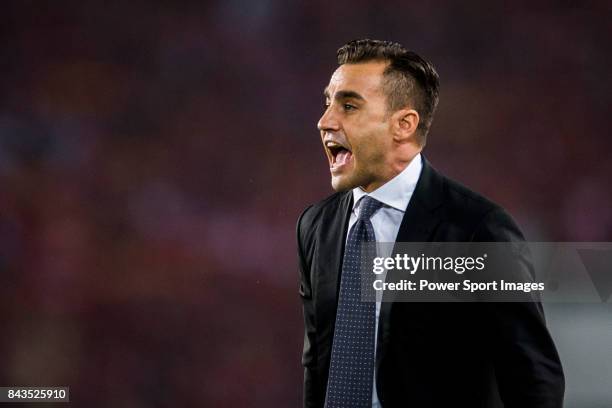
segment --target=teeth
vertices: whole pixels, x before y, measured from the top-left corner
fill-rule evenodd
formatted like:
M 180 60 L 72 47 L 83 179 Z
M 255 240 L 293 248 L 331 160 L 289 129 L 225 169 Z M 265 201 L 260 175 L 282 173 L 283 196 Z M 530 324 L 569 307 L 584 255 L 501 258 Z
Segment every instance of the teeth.
M 332 141 L 328 141 L 327 143 L 326 141 L 326 146 L 330 148 L 339 147 L 343 147 L 343 146 L 337 143 Z

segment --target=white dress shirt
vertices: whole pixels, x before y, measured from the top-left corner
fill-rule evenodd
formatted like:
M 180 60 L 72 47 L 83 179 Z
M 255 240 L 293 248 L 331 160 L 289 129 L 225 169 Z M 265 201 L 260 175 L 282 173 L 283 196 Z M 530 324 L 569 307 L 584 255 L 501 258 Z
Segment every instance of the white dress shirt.
M 385 204 L 370 218 L 372 223 L 377 242 L 389 243 L 396 241 L 397 236 L 403 216 L 412 196 L 420 175 L 422 167 L 422 160 L 421 155 L 417 154 L 406 168 L 398 175 L 374 191 L 367 193 L 358 187 L 352 190 L 353 196 L 353 206 L 349 221 L 348 232 L 358 220 L 360 199 L 367 195 Z M 376 389 L 376 373 L 375 371 L 372 401 L 372 408 L 381 408 Z M 378 247 L 377 257 L 390 257 L 391 246 Z M 376 304 L 376 328 L 378 327 L 381 304 L 379 295 Z M 375 338 L 375 349 L 376 349 L 378 329 L 376 329 Z M 348 234 L 344 239 L 348 239 Z

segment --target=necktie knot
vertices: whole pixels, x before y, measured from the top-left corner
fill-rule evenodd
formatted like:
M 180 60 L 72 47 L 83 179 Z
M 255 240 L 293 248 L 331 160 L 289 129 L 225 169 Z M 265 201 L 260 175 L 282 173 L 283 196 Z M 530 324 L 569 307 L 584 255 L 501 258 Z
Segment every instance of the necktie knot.
M 383 206 L 383 203 L 369 196 L 364 196 L 361 200 L 360 204 L 359 219 L 364 219 L 368 220 L 372 217 L 375 212 Z

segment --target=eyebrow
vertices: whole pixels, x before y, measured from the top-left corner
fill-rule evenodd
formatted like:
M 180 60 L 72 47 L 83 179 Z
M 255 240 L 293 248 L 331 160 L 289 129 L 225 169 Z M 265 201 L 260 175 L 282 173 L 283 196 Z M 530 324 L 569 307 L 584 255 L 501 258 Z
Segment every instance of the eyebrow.
M 354 99 L 364 101 L 365 101 L 365 98 L 357 92 L 348 90 L 342 90 L 335 93 L 335 100 Z M 323 93 L 326 98 L 330 98 L 328 88 L 325 88 L 324 92 Z

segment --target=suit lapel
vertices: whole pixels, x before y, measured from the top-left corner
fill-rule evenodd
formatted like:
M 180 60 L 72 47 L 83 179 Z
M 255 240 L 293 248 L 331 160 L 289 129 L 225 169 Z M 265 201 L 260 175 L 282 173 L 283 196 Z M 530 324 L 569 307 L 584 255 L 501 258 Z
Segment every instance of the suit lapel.
M 315 305 L 318 318 L 317 326 L 321 341 L 329 336 L 329 339 L 333 338 L 334 323 L 336 317 L 338 290 L 348 224 L 352 207 L 352 194 L 349 190 L 340 198 L 337 205 L 330 208 L 323 213 L 320 228 L 319 243 L 316 255 L 320 259 L 314 264 L 319 266 L 316 272 L 317 286 Z M 331 351 L 331 341 L 329 341 L 330 350 L 322 350 L 318 358 L 323 359 L 325 355 Z M 319 344 L 325 344 L 328 342 L 322 341 Z
M 443 179 L 431 166 L 427 160 L 423 157 L 423 168 L 416 187 L 405 213 L 401 223 L 396 242 L 424 242 L 428 240 L 432 231 L 440 221 L 439 211 L 437 211 L 443 202 Z
M 442 177 L 423 156 L 423 167 L 417 185 L 403 217 L 397 237 L 395 242 L 427 242 L 431 240 L 433 232 L 442 220 L 441 209 L 444 200 L 444 183 Z M 381 305 L 378 333 L 377 352 L 377 367 L 380 362 L 381 353 L 389 337 L 391 311 L 393 306 L 393 291 L 385 291 L 384 300 Z M 396 244 L 393 256 L 398 248 Z

